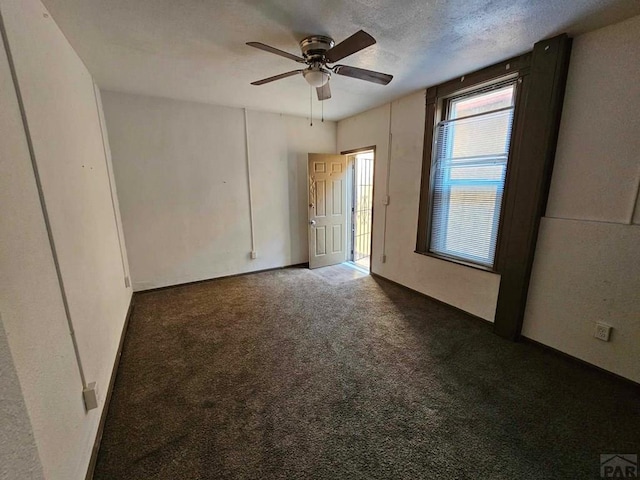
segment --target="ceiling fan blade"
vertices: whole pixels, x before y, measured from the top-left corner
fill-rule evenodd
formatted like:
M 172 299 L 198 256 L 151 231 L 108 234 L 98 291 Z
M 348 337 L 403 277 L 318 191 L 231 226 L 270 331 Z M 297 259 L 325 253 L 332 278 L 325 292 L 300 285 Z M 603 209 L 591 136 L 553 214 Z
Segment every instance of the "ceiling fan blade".
M 329 83 L 328 81 L 325 85 L 316 88 L 318 99 L 319 101 L 323 101 L 331 98 L 331 93 Z
M 295 61 L 301 63 L 305 63 L 305 61 L 302 57 L 295 55 L 289 53 L 271 46 L 258 42 L 247 42 L 246 44 L 255 48 L 278 55 Z
M 392 80 L 393 76 L 379 72 L 343 65 L 337 65 L 332 68 L 334 73 L 341 75 L 363 80 L 383 85 L 387 85 Z
M 253 82 L 250 83 L 253 85 L 261 85 L 281 79 L 289 77 L 298 74 L 302 73 L 303 70 L 295 70 L 288 72 L 284 73 Z
M 348 38 L 338 44 L 326 52 L 325 53 L 325 57 L 330 64 L 340 60 L 361 50 L 376 43 L 376 41 L 373 37 L 362 30 L 360 30 Z

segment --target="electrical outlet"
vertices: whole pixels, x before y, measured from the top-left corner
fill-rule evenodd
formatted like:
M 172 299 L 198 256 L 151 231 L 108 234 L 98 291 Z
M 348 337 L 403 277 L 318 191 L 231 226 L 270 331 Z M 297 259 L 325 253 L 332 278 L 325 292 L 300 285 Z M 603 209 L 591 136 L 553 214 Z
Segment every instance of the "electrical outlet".
M 252 259 L 256 259 L 257 257 L 257 253 L 255 250 L 250 252 L 250 258 Z
M 85 405 L 86 410 L 89 411 L 98 407 L 98 394 L 96 382 L 92 382 L 87 385 L 87 387 L 83 389 L 83 397 Z
M 608 325 L 601 322 L 596 322 L 596 327 L 594 337 L 600 340 L 607 342 L 609 341 L 612 327 Z

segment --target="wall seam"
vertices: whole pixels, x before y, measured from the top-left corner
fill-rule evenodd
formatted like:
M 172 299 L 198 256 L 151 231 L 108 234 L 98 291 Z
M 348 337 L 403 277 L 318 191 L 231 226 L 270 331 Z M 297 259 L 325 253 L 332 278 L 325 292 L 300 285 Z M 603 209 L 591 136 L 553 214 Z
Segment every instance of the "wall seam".
M 587 219 L 575 218 L 568 217 L 550 216 L 545 216 L 542 218 L 550 219 L 568 221 L 591 223 L 626 226 L 636 225 L 631 222 L 624 222 L 608 221 Z M 633 214 L 631 218 L 633 220 Z

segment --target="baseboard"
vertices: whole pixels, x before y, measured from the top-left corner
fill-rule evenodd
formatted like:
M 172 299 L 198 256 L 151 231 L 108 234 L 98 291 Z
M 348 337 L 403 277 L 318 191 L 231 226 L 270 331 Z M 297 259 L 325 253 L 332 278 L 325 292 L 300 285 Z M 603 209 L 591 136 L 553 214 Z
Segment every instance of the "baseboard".
M 530 344 L 564 358 L 574 363 L 577 363 L 585 367 L 599 372 L 631 386 L 640 389 L 640 384 L 630 379 L 609 371 L 583 360 L 544 344 L 520 335 L 519 341 Z M 371 276 L 382 279 L 407 290 L 411 291 L 436 302 L 463 313 L 473 319 L 478 320 L 492 327 L 493 323 L 477 316 L 422 293 L 378 274 L 371 272 Z
M 269 272 L 291 268 L 308 268 L 309 264 L 307 262 L 303 263 L 295 264 L 252 271 L 215 277 L 175 284 L 152 288 L 144 290 L 139 290 L 134 293 L 136 294 L 143 294 L 160 291 L 173 288 L 199 284 L 214 281 L 261 273 Z
M 562 357 L 570 361 L 581 365 L 589 369 L 597 371 L 616 380 L 627 384 L 635 388 L 640 389 L 640 384 L 628 378 L 622 376 L 576 357 L 550 346 L 544 344 L 532 339 L 520 335 L 520 341 L 523 343 L 527 343 Z
M 117 352 L 115 359 L 101 416 L 93 447 L 89 464 L 85 480 L 92 480 L 96 464 L 105 424 L 116 378 L 129 321 L 133 312 L 135 293 L 131 298 L 122 331 Z
M 430 300 L 459 312 L 465 315 L 474 320 L 479 321 L 488 326 L 494 327 L 492 322 L 454 306 L 443 301 L 430 296 L 421 292 L 376 273 L 370 271 L 370 275 L 375 278 L 378 278 L 419 295 Z

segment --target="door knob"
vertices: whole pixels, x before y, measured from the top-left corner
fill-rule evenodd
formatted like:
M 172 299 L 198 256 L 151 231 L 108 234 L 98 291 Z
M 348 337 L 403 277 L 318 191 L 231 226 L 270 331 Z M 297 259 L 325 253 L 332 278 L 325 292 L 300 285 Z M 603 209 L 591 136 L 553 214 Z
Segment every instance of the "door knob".
M 312 226 L 316 225 L 316 221 L 315 220 L 311 220 L 310 219 L 309 224 Z

